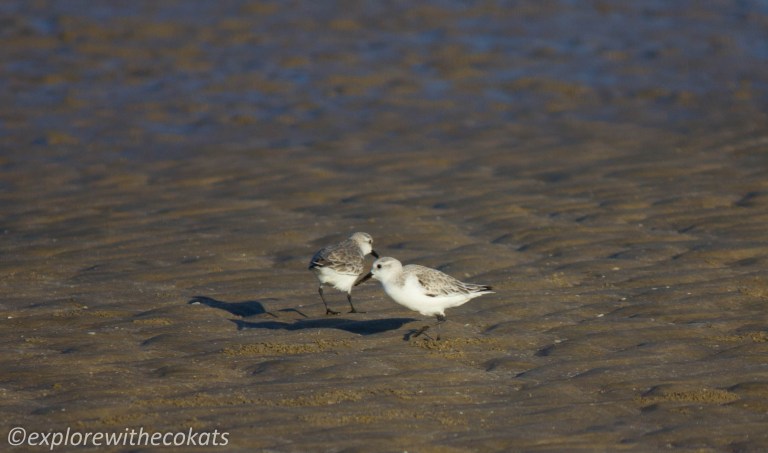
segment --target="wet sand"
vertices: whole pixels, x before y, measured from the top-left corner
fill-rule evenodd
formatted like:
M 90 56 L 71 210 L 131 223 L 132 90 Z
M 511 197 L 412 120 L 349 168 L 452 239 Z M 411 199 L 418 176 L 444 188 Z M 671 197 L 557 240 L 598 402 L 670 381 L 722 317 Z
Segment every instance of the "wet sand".
M 303 451 L 758 451 L 768 449 L 768 334 L 765 311 L 768 300 L 768 126 L 765 118 L 768 8 L 764 2 L 559 2 L 515 2 L 506 7 L 446 2 L 297 5 L 239 2 L 126 2 L 110 6 L 70 1 L 16 1 L 0 5 L 2 71 L 0 97 L 0 292 L 0 378 L 2 446 L 14 425 L 31 431 L 216 430 L 229 432 L 228 450 Z M 375 281 L 354 289 L 356 306 L 367 313 L 326 317 L 307 263 L 314 251 L 357 230 L 372 233 L 379 253 L 442 270 L 466 281 L 493 285 L 497 292 L 448 311 L 441 342 L 408 336 L 429 321 L 389 301 Z M 331 307 L 346 311 L 344 294 L 326 291 Z

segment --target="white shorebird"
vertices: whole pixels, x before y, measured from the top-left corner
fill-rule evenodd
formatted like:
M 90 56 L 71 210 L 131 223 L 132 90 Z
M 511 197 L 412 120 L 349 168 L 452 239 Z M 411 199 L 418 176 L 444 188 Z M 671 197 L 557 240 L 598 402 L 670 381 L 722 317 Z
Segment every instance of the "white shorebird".
M 357 313 L 351 298 L 351 291 L 355 282 L 364 270 L 364 260 L 366 255 L 371 254 L 375 257 L 380 257 L 373 249 L 373 239 L 368 233 L 356 232 L 347 239 L 339 243 L 325 247 L 315 253 L 310 262 L 308 268 L 313 271 L 319 282 L 318 292 L 326 308 L 326 314 L 336 314 L 340 313 L 330 309 L 327 304 L 323 295 L 323 285 L 328 284 L 339 290 L 347 293 L 347 299 L 351 308 L 350 313 Z
M 414 264 L 403 266 L 401 262 L 394 258 L 388 257 L 382 257 L 374 262 L 371 271 L 359 279 L 354 285 L 357 285 L 372 277 L 380 281 L 386 293 L 397 303 L 426 316 L 436 316 L 438 329 L 437 339 L 439 339 L 439 325 L 446 320 L 444 310 L 461 305 L 476 297 L 493 292 L 491 286 L 464 283 L 438 270 Z M 425 326 L 413 335 L 415 337 L 425 332 L 430 326 Z

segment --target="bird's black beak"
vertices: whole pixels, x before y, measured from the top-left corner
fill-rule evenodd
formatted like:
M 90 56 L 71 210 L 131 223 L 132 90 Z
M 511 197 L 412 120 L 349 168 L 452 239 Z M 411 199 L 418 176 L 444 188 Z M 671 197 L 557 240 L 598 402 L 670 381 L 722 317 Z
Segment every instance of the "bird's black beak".
M 362 276 L 355 282 L 353 286 L 357 286 L 363 283 L 368 280 L 373 276 L 372 272 L 368 272 L 368 273 Z
M 371 253 L 371 255 L 375 257 L 375 258 L 379 258 L 380 257 L 378 253 L 374 250 L 372 250 Z

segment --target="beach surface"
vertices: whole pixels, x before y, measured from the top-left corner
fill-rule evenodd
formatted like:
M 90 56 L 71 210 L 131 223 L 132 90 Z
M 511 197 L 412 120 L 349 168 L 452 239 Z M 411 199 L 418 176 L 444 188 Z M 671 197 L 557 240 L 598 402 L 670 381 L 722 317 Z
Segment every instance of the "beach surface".
M 0 346 L 0 445 L 4 451 L 45 451 L 46 444 L 8 449 L 15 426 L 31 432 L 227 432 L 225 450 L 290 452 L 639 451 L 768 451 L 768 117 L 768 5 L 765 1 L 523 2 L 330 2 L 162 1 L 101 2 L 16 0 L 0 4 Z M 355 306 L 366 313 L 348 313 L 345 294 L 328 288 L 324 294 L 339 316 L 327 316 L 307 264 L 315 251 L 356 231 L 371 233 L 379 254 L 439 269 L 464 281 L 494 286 L 495 292 L 448 311 L 440 342 L 412 333 L 433 321 L 393 303 L 374 280 L 353 289 Z M 94 451 L 158 451 L 166 448 L 148 445 L 86 446 Z M 203 451 L 186 444 L 173 451 Z

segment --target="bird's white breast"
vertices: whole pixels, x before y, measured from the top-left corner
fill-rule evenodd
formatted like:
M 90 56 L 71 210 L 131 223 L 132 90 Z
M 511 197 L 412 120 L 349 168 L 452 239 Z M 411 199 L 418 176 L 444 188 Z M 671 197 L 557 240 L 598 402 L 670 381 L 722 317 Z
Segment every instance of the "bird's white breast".
M 313 268 L 317 276 L 318 280 L 322 283 L 328 284 L 341 291 L 349 292 L 357 279 L 357 275 L 351 274 L 345 274 L 339 273 L 328 267 Z
M 401 282 L 388 282 L 383 285 L 386 293 L 397 303 L 426 316 L 430 316 L 440 314 L 444 314 L 444 309 L 461 305 L 471 298 L 464 294 L 432 296 L 428 296 L 425 290 L 420 284 L 416 276 L 411 275 Z

